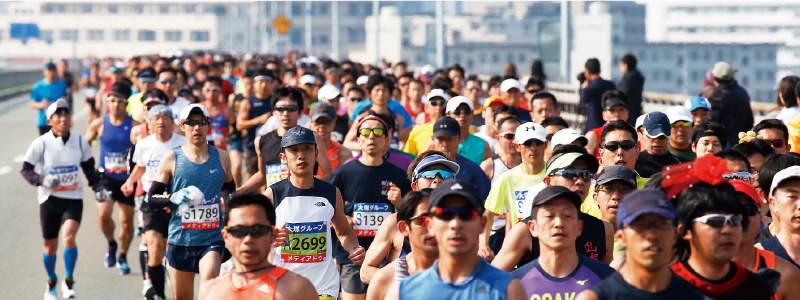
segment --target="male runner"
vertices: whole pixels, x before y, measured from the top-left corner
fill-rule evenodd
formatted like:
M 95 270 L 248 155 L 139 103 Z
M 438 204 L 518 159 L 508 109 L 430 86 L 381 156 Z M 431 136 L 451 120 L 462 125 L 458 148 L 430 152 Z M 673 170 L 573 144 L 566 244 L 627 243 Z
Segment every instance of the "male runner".
M 173 118 L 176 123 L 175 125 L 179 125 L 180 119 L 180 114 L 184 108 L 191 104 L 190 101 L 180 96 L 176 97 L 174 96 L 177 89 L 178 88 L 176 71 L 171 68 L 162 68 L 158 73 L 158 79 L 155 86 L 158 89 L 164 92 L 167 96 L 167 104 L 171 109 L 173 113 Z
M 486 199 L 491 189 L 491 183 L 489 179 L 482 170 L 480 166 L 458 153 L 458 148 L 461 141 L 461 129 L 459 123 L 454 119 L 445 116 L 437 120 L 433 125 L 432 148 L 443 153 L 448 160 L 455 162 L 459 165 L 460 169 L 457 178 L 468 181 L 481 191 L 481 199 Z
M 800 192 L 800 166 L 791 166 L 779 172 L 773 178 L 772 183 L 768 193 L 769 207 L 773 215 L 779 216 L 776 225 L 781 228 L 776 235 L 761 242 L 760 245 L 762 249 L 774 252 L 776 256 L 783 258 L 792 263 L 800 269 L 800 243 L 797 242 L 800 235 L 800 221 L 797 217 L 798 213 L 798 207 L 797 205 Z
M 329 161 L 333 170 L 345 164 L 346 161 L 352 157 L 352 152 L 343 146 L 332 138 L 337 120 L 345 118 L 337 116 L 335 107 L 325 102 L 320 101 L 311 106 L 309 115 L 310 121 L 307 127 L 316 132 L 321 138 L 323 144 L 321 144 Z M 335 88 L 333 85 L 325 85 L 322 89 Z M 318 170 L 317 175 L 321 175 L 322 170 Z
M 592 196 L 596 205 L 600 208 L 601 220 L 610 223 L 613 227 L 613 233 L 620 229 L 616 227 L 619 205 L 624 197 L 632 191 L 637 189 L 635 173 L 626 167 L 614 165 L 603 168 L 598 175 L 596 183 L 596 188 Z M 615 235 L 614 240 L 613 256 L 616 257 L 623 254 L 624 250 L 619 244 Z
M 72 124 L 71 112 L 66 100 L 60 99 L 48 106 L 45 115 L 48 124 L 53 129 L 35 139 L 27 151 L 21 174 L 31 185 L 38 186 L 38 200 L 40 207 L 40 220 L 44 241 L 43 261 L 48 275 L 47 288 L 44 296 L 44 300 L 53 300 L 58 299 L 56 289 L 57 278 L 55 270 L 59 231 L 64 228 L 62 239 L 65 247 L 63 251 L 65 266 L 65 277 L 61 287 L 64 298 L 76 298 L 73 274 L 78 254 L 75 238 L 82 217 L 83 203 L 83 187 L 79 172 L 79 165 L 86 176 L 89 184 L 97 192 L 101 190 L 101 185 L 98 183 L 94 168 L 94 161 L 89 143 L 81 135 L 69 131 Z M 41 174 L 35 173 L 34 168 L 38 163 Z
M 344 212 L 345 206 L 338 188 L 313 176 L 313 166 L 318 156 L 316 136 L 311 130 L 298 126 L 287 131 L 282 137 L 280 146 L 281 150 L 280 157 L 288 164 L 289 177 L 267 187 L 264 193 L 274 204 L 277 217 L 276 225 L 291 232 L 288 236 L 283 236 L 285 232 L 281 233 L 273 244 L 272 255 L 275 265 L 292 271 L 310 280 L 315 288 L 320 300 L 335 300 L 339 295 L 339 273 L 335 266 L 331 228 L 335 230 L 337 238 L 350 251 L 345 250 L 346 257 L 355 264 L 361 264 L 364 258 L 365 250 L 359 245 L 358 240 Z
M 430 121 L 413 127 L 404 148 L 404 151 L 416 155 L 424 151 L 425 148 L 433 133 L 433 125 L 438 119 L 444 116 L 446 106 L 449 96 L 442 89 L 434 89 L 424 96 L 425 112 Z M 353 112 L 357 114 L 359 112 Z
M 48 123 L 49 118 L 46 118 L 45 111 L 50 105 L 59 99 L 67 95 L 67 86 L 65 82 L 57 79 L 56 66 L 51 62 L 45 65 L 43 72 L 44 78 L 35 83 L 31 91 L 30 98 L 31 98 L 30 105 L 33 109 L 38 109 L 38 116 L 37 125 L 39 130 L 39 134 L 42 135 L 50 131 L 50 126 Z
M 226 103 L 222 101 L 221 93 L 222 79 L 217 76 L 209 76 L 205 82 L 202 91 L 205 101 L 201 102 L 207 109 L 211 118 L 211 127 L 210 137 L 216 147 L 224 150 L 228 149 L 229 134 L 230 132 L 229 123 L 234 122 L 235 118 L 234 110 Z
M 270 116 L 272 115 L 273 105 L 272 95 L 273 91 L 273 82 L 275 75 L 273 72 L 265 69 L 260 69 L 253 75 L 253 94 L 240 104 L 236 124 L 238 130 L 248 133 L 244 137 L 244 162 L 248 179 L 261 170 L 256 151 L 257 145 L 254 141 L 257 137 L 256 133 L 261 126 L 266 123 Z M 300 103 L 302 103 L 302 97 Z
M 582 199 L 578 194 L 563 186 L 549 186 L 540 191 L 534 199 L 531 216 L 531 220 L 527 224 L 532 236 L 537 237 L 539 242 L 540 255 L 537 259 L 517 269 L 512 272 L 521 282 L 525 290 L 527 299 L 539 299 L 547 297 L 554 299 L 573 299 L 578 293 L 595 285 L 616 271 L 604 263 L 578 254 L 575 248 L 575 242 L 582 229 L 584 223 L 579 217 L 580 213 L 579 209 Z
M 484 209 L 479 191 L 467 181 L 451 179 L 443 182 L 432 193 L 428 212 L 433 215 L 428 225 L 436 238 L 440 259 L 426 270 L 403 279 L 399 284 L 394 283 L 387 293 L 387 299 L 526 299 L 524 289 L 517 278 L 490 265 L 478 255 L 479 236 L 484 230 L 488 218 L 482 215 Z
M 125 275 L 130 273 L 130 268 L 127 263 L 127 253 L 133 237 L 134 228 L 133 223 L 135 208 L 135 203 L 132 195 L 127 196 L 122 193 L 121 187 L 128 178 L 129 165 L 128 156 L 130 149 L 133 145 L 130 139 L 132 127 L 139 125 L 125 110 L 132 90 L 127 84 L 120 82 L 113 85 L 110 92 L 105 95 L 106 102 L 110 112 L 95 120 L 88 126 L 86 134 L 87 141 L 91 142 L 98 138 L 100 145 L 98 176 L 104 191 L 96 198 L 100 228 L 108 243 L 108 251 L 105 256 L 104 263 L 107 268 L 117 266 L 119 275 Z M 119 248 L 119 258 L 115 257 L 118 245 L 114 238 L 115 223 L 112 217 L 115 201 L 120 211 L 120 226 L 119 239 L 121 244 Z
M 224 226 L 222 233 L 227 248 L 231 251 L 235 269 L 222 275 L 215 279 L 203 283 L 200 288 L 199 299 L 203 300 L 230 299 L 290 299 L 317 300 L 318 298 L 310 281 L 298 274 L 291 272 L 284 268 L 271 264 L 268 259 L 272 244 L 277 235 L 277 231 L 274 226 L 276 220 L 275 209 L 271 202 L 263 195 L 247 190 L 232 194 L 224 213 Z
M 675 218 L 675 211 L 672 204 L 662 192 L 651 188 L 645 188 L 633 192 L 627 195 L 620 204 L 620 211 L 617 221 L 617 240 L 626 248 L 625 257 L 625 266 L 602 282 L 581 293 L 576 299 L 583 300 L 606 299 L 613 300 L 631 299 L 644 300 L 655 300 L 670 299 L 693 300 L 705 299 L 701 293 L 672 272 L 669 266 L 672 259 L 673 247 L 678 239 L 673 222 Z
M 463 156 L 478 164 L 492 157 L 492 150 L 487 142 L 471 133 L 469 127 L 472 123 L 474 119 L 472 101 L 464 96 L 456 96 L 448 101 L 446 107 L 446 114 L 450 117 L 454 119 L 459 123 L 461 130 L 460 142 L 458 150 L 459 155 Z
M 514 141 L 517 128 L 521 125 L 519 119 L 515 115 L 497 120 L 495 137 L 497 142 L 494 148 L 496 152 L 492 159 L 483 161 L 480 165 L 493 184 L 498 181 L 502 174 L 518 166 L 522 163 L 522 159 Z M 488 123 L 483 126 L 488 126 Z
M 164 154 L 187 143 L 187 139 L 180 135 L 174 134 L 172 130 L 174 123 L 170 108 L 164 105 L 156 105 L 148 110 L 148 123 L 153 130 L 153 134 L 139 140 L 134 151 L 132 160 L 136 164 L 129 177 L 121 189 L 126 196 L 133 192 L 134 182 L 138 181 L 144 190 L 149 191 L 155 178 L 157 168 Z M 143 260 L 143 295 L 152 299 L 156 296 L 166 298 L 164 290 L 165 278 L 162 260 L 166 252 L 170 217 L 170 213 L 165 209 L 151 209 L 149 204 L 145 203 L 139 206 L 143 214 L 144 232 L 144 242 L 140 249 L 140 264 Z
M 230 170 L 230 159 L 226 151 L 208 145 L 206 138 L 210 123 L 208 111 L 202 105 L 193 104 L 186 107 L 181 113 L 181 126 L 188 143 L 165 153 L 160 162 L 152 185 L 148 193 L 150 209 L 169 207 L 171 211 L 169 230 L 167 255 L 174 299 L 192 299 L 194 295 L 193 287 L 195 273 L 200 273 L 201 283 L 217 277 L 219 273 L 224 245 L 221 235 L 220 217 L 222 210 L 222 202 L 235 187 Z M 151 275 L 157 271 L 151 269 Z M 170 192 L 166 194 L 168 187 Z

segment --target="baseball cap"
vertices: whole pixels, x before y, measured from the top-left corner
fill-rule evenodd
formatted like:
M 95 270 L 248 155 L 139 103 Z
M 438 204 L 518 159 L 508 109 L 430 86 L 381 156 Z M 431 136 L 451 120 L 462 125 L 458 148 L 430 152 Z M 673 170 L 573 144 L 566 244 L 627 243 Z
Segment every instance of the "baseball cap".
M 482 107 L 486 108 L 496 103 L 503 105 L 505 105 L 505 101 L 502 97 L 498 96 L 493 96 L 486 99 L 485 98 L 484 106 Z
M 635 128 L 637 131 L 642 127 L 646 114 L 644 114 L 637 117 L 635 124 Z
M 297 126 L 290 129 L 285 132 L 281 139 L 281 148 L 284 148 L 299 144 L 312 144 L 316 145 L 316 140 L 313 131 L 307 128 L 301 126 Z
M 469 108 L 470 110 L 474 110 L 473 104 L 471 100 L 463 96 L 456 96 L 449 100 L 447 103 L 445 112 L 448 113 L 455 111 L 461 104 L 466 104 Z
M 178 92 L 178 96 L 182 96 L 180 97 L 187 96 L 194 96 L 192 88 L 188 85 L 183 85 L 179 87 Z
M 126 99 L 130 97 L 132 92 L 130 86 L 125 83 L 120 82 L 116 82 L 118 83 L 113 84 L 108 94 L 111 94 L 117 96 L 122 97 Z
M 328 121 L 333 122 L 336 116 L 336 109 L 331 105 L 325 102 L 316 102 L 310 107 L 309 114 L 310 120 L 316 122 L 320 118 L 326 118 Z
M 429 100 L 435 97 L 440 97 L 444 99 L 445 101 L 449 100 L 449 95 L 441 89 L 433 89 L 425 96 L 425 100 L 424 98 L 426 105 L 429 101 Z
M 769 191 L 770 195 L 774 195 L 774 190 L 784 181 L 790 179 L 796 178 L 800 178 L 800 166 L 792 166 L 782 170 L 774 175 L 773 179 L 772 184 Z
M 71 111 L 68 102 L 63 98 L 59 98 L 58 100 L 53 103 L 49 105 L 46 111 L 46 118 L 49 119 L 60 109 L 65 109 L 69 112 L 71 113 Z
M 121 73 L 123 70 L 120 68 L 116 66 L 113 66 L 108 69 L 109 74 L 110 73 Z
M 603 110 L 608 110 L 615 106 L 621 105 L 622 106 L 626 108 L 628 107 L 626 102 L 619 98 L 615 97 L 610 99 L 608 99 L 604 104 Z
M 502 92 L 506 92 L 512 88 L 515 88 L 521 91 L 522 89 L 520 84 L 518 80 L 511 78 L 510 78 L 503 81 L 500 88 Z
M 192 112 L 195 112 L 199 110 L 206 118 L 210 118 L 210 116 L 206 108 L 202 105 L 195 103 L 196 104 L 191 104 L 182 109 L 180 113 L 180 121 L 183 121 L 187 119 Z
M 545 176 L 550 176 L 551 173 L 556 170 L 570 167 L 576 160 L 583 160 L 587 165 L 589 170 L 594 171 L 598 170 L 599 164 L 597 158 L 590 154 L 578 152 L 567 152 L 565 153 L 560 153 L 553 156 L 549 159 L 546 165 L 546 169 Z
M 636 176 L 633 171 L 626 167 L 617 165 L 609 166 L 603 168 L 597 177 L 596 186 L 603 185 L 612 181 L 617 180 L 621 180 L 631 186 L 635 189 L 637 188 Z
M 363 75 L 358 78 L 356 82 L 357 85 L 363 85 L 367 84 L 369 77 L 365 75 Z
M 693 122 L 693 119 L 689 111 L 685 107 L 681 106 L 674 106 L 669 108 L 666 112 L 666 114 L 669 120 L 670 124 L 681 121 Z
M 412 174 L 413 179 L 416 179 L 419 172 L 423 170 L 429 166 L 437 164 L 441 164 L 448 168 L 455 174 L 459 173 L 460 167 L 456 162 L 451 161 L 447 159 L 443 156 L 437 154 L 433 154 L 421 160 L 417 165 L 414 170 Z
M 694 96 L 685 101 L 684 106 L 689 112 L 692 112 L 698 108 L 705 108 L 709 110 L 710 111 L 712 111 L 712 109 L 709 102 L 706 98 L 698 96 Z
M 319 89 L 318 94 L 318 99 L 321 101 L 331 101 L 336 99 L 336 98 L 341 96 L 341 92 L 336 86 L 332 85 L 326 85 Z
M 642 127 L 646 136 L 652 139 L 656 138 L 662 135 L 666 136 L 668 139 L 671 135 L 671 126 L 668 118 L 666 114 L 659 112 L 651 112 L 645 116 Z
M 514 143 L 519 145 L 523 144 L 531 139 L 536 139 L 542 142 L 546 142 L 546 133 L 544 127 L 537 123 L 533 122 L 528 122 L 521 125 L 516 129 Z
M 761 205 L 760 198 L 756 190 L 751 184 L 742 180 L 738 179 L 728 181 L 734 188 L 737 192 L 745 194 L 757 204 Z
M 299 83 L 301 85 L 311 84 L 315 84 L 316 82 L 316 77 L 313 75 L 308 74 L 304 75 L 300 78 Z
M 156 74 L 150 70 L 145 70 L 141 72 L 140 72 L 137 77 L 140 78 L 155 78 L 156 76 Z
M 576 140 L 580 140 L 583 146 L 588 145 L 588 140 L 585 136 L 580 134 L 572 129 L 566 128 L 557 132 L 552 136 L 551 141 L 551 151 L 558 145 L 567 144 L 571 144 Z
M 54 63 L 50 62 L 49 62 L 45 64 L 43 69 L 45 70 L 52 69 L 56 69 L 56 65 Z
M 473 208 L 477 209 L 480 214 L 482 214 L 484 210 L 479 190 L 471 183 L 465 180 L 451 179 L 447 179 L 439 184 L 433 191 L 430 196 L 429 212 L 430 211 L 439 206 L 443 199 L 451 195 L 460 196 L 466 198 L 469 203 Z
M 143 104 L 145 106 L 146 106 L 151 103 L 157 103 L 162 105 L 166 105 L 166 101 L 163 99 L 159 99 L 161 98 L 151 96 L 151 97 L 144 99 Z
M 728 62 L 721 61 L 714 64 L 712 71 L 714 77 L 719 79 L 726 80 L 732 80 L 734 77 L 734 73 L 736 72 Z
M 555 199 L 559 197 L 564 197 L 573 203 L 579 211 L 582 201 L 582 200 L 578 194 L 563 186 L 548 186 L 543 189 L 534 197 L 532 205 L 534 207 L 540 206 L 551 200 Z
M 425 65 L 420 68 L 420 73 L 419 71 L 420 76 L 433 74 L 432 73 L 434 72 L 434 68 L 430 65 L 429 64 Z
M 620 204 L 618 209 L 617 228 L 622 228 L 623 225 L 630 225 L 637 218 L 643 214 L 648 213 L 654 213 L 671 220 L 675 220 L 675 210 L 673 205 L 662 191 L 652 188 L 645 188 L 631 192 L 625 196 Z
M 433 128 L 433 133 L 432 137 L 435 138 L 442 136 L 458 136 L 461 134 L 461 130 L 460 126 L 456 120 L 452 118 L 448 117 L 441 117 L 434 123 Z
M 172 117 L 172 110 L 167 106 L 162 103 L 163 104 L 159 104 L 152 107 L 148 110 L 148 120 L 159 114 L 164 114 L 169 116 Z

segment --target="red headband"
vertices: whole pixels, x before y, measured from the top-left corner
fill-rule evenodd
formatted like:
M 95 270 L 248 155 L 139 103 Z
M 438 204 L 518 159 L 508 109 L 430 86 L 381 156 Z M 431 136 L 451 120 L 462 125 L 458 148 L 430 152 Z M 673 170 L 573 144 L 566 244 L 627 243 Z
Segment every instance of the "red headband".
M 370 120 L 374 120 L 380 122 L 383 126 L 385 130 L 389 130 L 389 127 L 387 123 L 382 119 L 376 116 L 372 115 L 368 115 L 362 119 L 361 120 L 358 124 L 357 129 L 360 129 L 363 123 Z
M 690 163 L 684 163 L 664 167 L 662 175 L 662 185 L 668 198 L 673 198 L 686 189 L 698 182 L 705 182 L 714 185 L 727 181 L 722 175 L 728 173 L 727 162 L 724 160 L 714 155 L 706 155 Z

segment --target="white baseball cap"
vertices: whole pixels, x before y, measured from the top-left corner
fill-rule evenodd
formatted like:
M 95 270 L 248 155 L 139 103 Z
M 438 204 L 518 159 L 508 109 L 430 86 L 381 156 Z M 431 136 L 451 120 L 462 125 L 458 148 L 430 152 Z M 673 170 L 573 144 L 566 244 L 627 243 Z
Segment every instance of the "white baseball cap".
M 461 104 L 467 104 L 470 109 L 470 110 L 474 110 L 473 104 L 471 100 L 463 96 L 457 96 L 447 101 L 446 110 L 445 112 L 448 113 L 455 111 Z
M 316 76 L 308 74 L 305 75 L 304 75 L 300 78 L 299 82 L 301 85 L 310 84 L 315 84 L 316 82 Z
M 369 77 L 365 75 L 363 75 L 359 77 L 356 82 L 358 86 L 359 85 L 363 85 L 367 84 Z
M 434 72 L 434 68 L 430 65 L 425 65 L 420 68 L 419 75 L 424 75 L 431 74 Z
M 71 112 L 68 102 L 63 98 L 59 98 L 58 100 L 53 103 L 49 105 L 46 111 L 46 119 L 49 119 L 48 120 L 55 114 L 57 110 L 62 108 L 66 109 Z
M 643 114 L 638 117 L 637 118 L 635 124 L 635 130 L 638 131 L 640 127 L 644 126 L 643 125 L 644 120 L 646 116 L 646 114 Z
M 544 127 L 537 123 L 533 122 L 528 122 L 521 125 L 516 129 L 514 141 L 515 144 L 523 144 L 527 141 L 531 139 L 536 139 L 542 142 L 546 142 L 546 133 Z
M 210 115 L 206 108 L 203 105 L 195 103 L 187 106 L 180 112 L 180 121 L 183 121 L 187 119 L 193 110 L 198 109 L 201 111 L 206 118 L 210 118 Z
M 445 101 L 449 100 L 449 96 L 444 90 L 440 89 L 432 89 L 425 97 L 425 103 L 427 104 L 430 99 L 434 97 L 440 97 L 444 99 Z
M 329 101 L 334 99 L 339 96 L 341 96 L 341 92 L 336 86 L 332 85 L 324 85 L 318 92 L 318 97 L 320 101 Z
M 680 121 L 685 121 L 692 122 L 693 120 L 691 115 L 689 111 L 683 106 L 674 106 L 669 108 L 666 112 L 666 114 L 669 120 L 670 124 Z
M 552 136 L 551 141 L 551 151 L 554 150 L 555 146 L 559 145 L 572 144 L 575 140 L 579 140 L 582 142 L 582 146 L 588 145 L 588 140 L 585 136 L 580 134 L 572 129 L 566 128 L 557 132 Z
M 516 88 L 520 91 L 522 90 L 521 86 L 518 80 L 511 78 L 507 79 L 502 82 L 500 88 L 502 92 L 506 92 L 512 88 Z

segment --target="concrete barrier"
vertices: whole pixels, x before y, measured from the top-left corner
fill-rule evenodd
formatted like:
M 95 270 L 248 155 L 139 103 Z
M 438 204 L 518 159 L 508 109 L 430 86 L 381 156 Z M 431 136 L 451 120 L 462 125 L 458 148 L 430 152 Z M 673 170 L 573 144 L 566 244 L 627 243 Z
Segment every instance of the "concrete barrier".
M 0 101 L 22 94 L 26 93 L 30 91 L 34 83 L 43 78 L 42 71 L 38 70 L 34 71 L 13 71 L 0 73 Z

